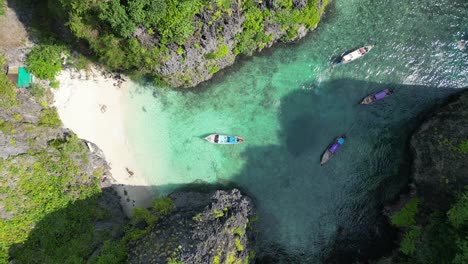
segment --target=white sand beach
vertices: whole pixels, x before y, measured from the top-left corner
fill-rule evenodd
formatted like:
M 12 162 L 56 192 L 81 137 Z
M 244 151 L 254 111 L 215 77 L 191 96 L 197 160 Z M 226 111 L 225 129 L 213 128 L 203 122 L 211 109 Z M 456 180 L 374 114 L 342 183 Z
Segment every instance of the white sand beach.
M 95 143 L 104 153 L 105 157 L 111 168 L 112 177 L 116 180 L 113 184 L 122 198 L 122 205 L 128 215 L 134 206 L 150 206 L 153 194 L 139 169 L 131 147 L 128 143 L 126 129 L 126 112 L 127 108 L 126 99 L 130 89 L 131 81 L 120 82 L 104 73 L 99 69 L 94 67 L 87 73 L 69 69 L 63 70 L 57 79 L 60 83 L 59 89 L 54 90 L 54 104 L 65 127 L 70 129 L 76 133 L 78 137 Z

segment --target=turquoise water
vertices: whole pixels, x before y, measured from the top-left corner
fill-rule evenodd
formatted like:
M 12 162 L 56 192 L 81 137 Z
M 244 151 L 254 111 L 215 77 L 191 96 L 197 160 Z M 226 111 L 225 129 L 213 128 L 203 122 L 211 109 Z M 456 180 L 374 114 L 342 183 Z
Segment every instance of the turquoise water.
M 191 90 L 174 90 L 141 85 L 135 88 L 130 99 L 129 120 L 130 143 L 136 148 L 136 155 L 147 179 L 155 185 L 155 190 L 162 195 L 188 183 L 213 183 L 239 187 L 254 199 L 260 215 L 258 242 L 263 262 L 308 263 L 319 262 L 333 250 L 335 259 L 347 256 L 372 255 L 389 242 L 380 238 L 383 222 L 379 215 L 383 203 L 394 198 L 407 182 L 406 144 L 409 136 L 419 121 L 421 114 L 468 84 L 468 53 L 457 49 L 457 41 L 468 37 L 468 2 L 464 0 L 426 0 L 408 1 L 336 0 L 331 5 L 318 29 L 297 43 L 280 44 L 253 57 L 239 60 L 236 65 L 218 74 L 214 79 Z M 329 62 L 347 50 L 367 44 L 377 45 L 367 56 L 349 64 L 335 67 Z M 246 144 L 234 146 L 220 146 L 207 143 L 200 138 L 214 132 L 245 136 Z M 320 155 L 334 137 L 343 133 L 347 134 L 347 141 L 339 153 L 323 167 L 319 166 Z M 366 95 L 385 87 L 394 88 L 394 96 L 372 106 L 362 107 L 357 104 Z

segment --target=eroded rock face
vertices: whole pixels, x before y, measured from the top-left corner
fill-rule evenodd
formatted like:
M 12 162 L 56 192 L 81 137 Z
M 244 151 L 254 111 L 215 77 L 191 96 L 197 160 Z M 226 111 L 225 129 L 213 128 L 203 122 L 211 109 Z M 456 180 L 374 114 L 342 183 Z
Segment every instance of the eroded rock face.
M 245 30 L 243 26 L 246 16 L 242 6 L 240 6 L 238 1 L 232 1 L 228 12 L 223 12 L 219 18 L 213 19 L 215 15 L 213 10 L 205 10 L 196 16 L 193 23 L 200 26 L 188 40 L 184 45 L 180 46 L 173 44 L 168 45 L 170 56 L 153 71 L 173 87 L 192 87 L 211 78 L 216 72 L 233 64 L 238 54 L 237 48 L 239 41 L 236 36 Z M 313 29 L 306 29 L 305 25 L 299 24 L 289 27 L 283 26 L 273 19 L 267 19 L 263 24 L 266 40 L 257 47 L 247 52 L 248 53 L 270 47 L 275 43 L 281 40 L 286 41 L 293 41 L 304 37 L 308 31 Z M 146 33 L 146 29 L 139 27 L 134 34 L 142 45 L 149 47 L 156 45 L 160 41 L 156 38 Z M 258 1 L 254 1 L 261 11 L 267 9 L 274 11 L 280 11 L 281 6 L 278 0 L 270 0 Z M 301 10 L 305 8 L 307 4 L 307 0 L 292 0 L 292 8 L 296 10 Z M 228 53 L 218 58 L 211 58 L 209 54 L 214 54 L 223 48 L 227 48 Z M 321 13 L 323 0 L 317 3 L 316 10 Z M 184 51 L 183 53 L 178 53 L 178 49 L 182 47 Z M 290 34 L 290 31 L 295 31 L 295 33 Z M 286 35 L 291 36 L 286 38 Z
M 463 144 L 468 144 L 468 92 L 464 92 L 453 99 L 446 105 L 435 111 L 417 130 L 412 137 L 411 142 L 411 149 L 414 157 L 412 168 L 412 177 L 417 188 L 418 195 L 423 197 L 425 204 L 430 208 L 442 210 L 447 210 L 455 194 L 463 190 L 464 186 L 468 185 L 468 154 L 463 149 Z
M 73 132 L 60 126 L 57 127 L 41 124 L 41 120 L 45 107 L 39 103 L 37 98 L 33 97 L 27 89 L 17 89 L 16 94 L 16 105 L 9 107 L 0 107 L 0 182 L 7 184 L 1 187 L 12 189 L 17 188 L 20 177 L 2 167 L 2 162 L 33 167 L 39 158 L 33 154 L 40 152 L 56 153 L 57 149 L 51 146 L 51 142 L 55 140 L 66 140 L 72 136 Z M 100 173 L 100 185 L 102 192 L 96 200 L 96 210 L 100 210 L 108 216 L 93 222 L 97 239 L 103 231 L 116 239 L 121 238 L 126 218 L 120 204 L 120 199 L 112 187 L 110 169 L 101 150 L 94 144 L 85 140 L 79 141 L 83 148 L 88 148 L 89 152 L 84 152 L 85 158 L 78 153 L 69 154 L 74 158 L 80 172 L 73 176 L 69 187 L 62 192 L 72 192 L 69 190 L 91 188 L 96 177 L 96 171 Z M 0 221 L 10 219 L 16 215 L 21 214 L 21 210 L 13 211 L 6 210 L 3 200 L 8 197 L 0 193 Z M 61 177 L 62 175 L 50 171 L 50 177 Z M 97 245 L 93 254 L 97 253 L 102 245 Z
M 235 189 L 229 191 L 217 191 L 213 194 L 190 192 L 180 192 L 174 193 L 169 196 L 173 201 L 175 210 L 167 217 L 160 220 L 151 232 L 133 245 L 130 251 L 128 261 L 130 263 L 165 263 L 169 260 L 176 260 L 185 263 L 245 263 L 248 259 L 252 260 L 253 246 L 251 220 L 254 214 L 252 201 L 247 197 L 242 195 L 239 190 Z

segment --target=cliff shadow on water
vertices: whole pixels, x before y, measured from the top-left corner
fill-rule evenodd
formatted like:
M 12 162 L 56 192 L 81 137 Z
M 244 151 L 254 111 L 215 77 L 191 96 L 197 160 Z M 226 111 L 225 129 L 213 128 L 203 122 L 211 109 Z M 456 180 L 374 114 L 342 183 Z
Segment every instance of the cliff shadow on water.
M 461 90 L 414 85 L 384 84 L 345 79 L 301 85 L 304 89 L 294 91 L 282 98 L 278 113 L 280 126 L 277 135 L 280 145 L 248 146 L 242 156 L 246 164 L 239 174 L 230 179 L 253 199 L 260 214 L 258 243 L 259 248 L 258 263 L 348 263 L 352 260 L 364 260 L 373 259 L 391 252 L 395 245 L 396 232 L 381 213 L 384 205 L 396 199 L 408 184 L 409 160 L 408 143 L 412 132 L 420 122 L 423 115 L 436 104 L 442 103 L 446 97 Z M 319 164 L 320 157 L 326 147 L 337 135 L 346 134 L 346 142 L 337 155 L 321 168 Z M 388 87 L 395 90 L 394 95 L 373 105 L 363 106 L 358 104 L 364 96 Z M 255 139 L 249 139 L 250 144 L 254 145 Z M 267 108 L 272 105 L 261 105 Z

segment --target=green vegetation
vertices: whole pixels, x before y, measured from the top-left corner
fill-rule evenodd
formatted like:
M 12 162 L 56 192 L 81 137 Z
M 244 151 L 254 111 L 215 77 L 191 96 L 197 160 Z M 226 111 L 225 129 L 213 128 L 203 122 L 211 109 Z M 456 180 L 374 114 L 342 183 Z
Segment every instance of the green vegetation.
M 55 108 L 45 108 L 42 110 L 42 114 L 39 121 L 40 125 L 52 127 L 56 128 L 60 126 L 61 124 L 61 120 L 60 120 Z
M 227 264 L 231 264 L 235 263 L 236 259 L 237 260 L 236 256 L 236 252 L 230 252 L 227 254 L 226 261 L 225 263 Z
M 459 144 L 460 145 L 455 146 L 455 150 L 461 153 L 462 154 L 468 154 L 468 139 L 464 140 Z
M 412 198 L 404 207 L 401 211 L 393 215 L 391 220 L 393 225 L 394 225 L 398 227 L 408 227 L 415 224 L 416 223 L 415 219 L 416 213 L 417 215 L 419 199 L 417 198 Z
M 225 57 L 229 52 L 229 47 L 227 45 L 223 44 L 216 52 L 210 53 L 205 56 L 208 59 L 219 59 Z
M 80 54 L 75 58 L 73 65 L 78 70 L 82 70 L 89 71 L 90 69 L 91 64 L 91 60 L 90 60 L 86 57 Z
M 28 55 L 26 62 L 30 71 L 36 76 L 41 79 L 48 80 L 52 82 L 55 81 L 56 76 L 62 69 L 62 54 L 65 50 L 64 47 L 56 45 L 39 45 L 34 47 Z
M 241 252 L 242 250 L 243 252 L 244 248 L 239 238 L 236 237 L 235 240 L 235 244 L 237 251 Z
M 463 193 L 458 200 L 447 213 L 450 224 L 456 228 L 464 227 L 462 226 L 468 224 L 468 191 L 464 193 Z
M 153 213 L 156 217 L 160 218 L 166 216 L 173 211 L 173 203 L 171 199 L 167 197 L 162 197 L 164 198 L 155 199 L 152 204 L 153 208 Z
M 410 255 L 414 253 L 415 247 L 415 240 L 418 239 L 421 233 L 420 229 L 416 227 L 412 227 L 403 237 L 401 242 L 400 249 L 405 255 Z
M 20 247 L 11 248 L 11 256 L 23 263 L 39 262 L 47 260 L 57 263 L 68 262 L 91 253 L 93 249 L 92 244 L 94 228 L 92 222 L 96 217 L 94 198 L 100 191 L 98 184 L 99 178 L 83 180 L 80 164 L 88 163 L 85 156 L 87 149 L 75 135 L 65 139 L 55 140 L 51 142 L 48 150 L 39 150 L 33 153 L 10 158 L 4 161 L 0 161 L 0 193 L 6 198 L 2 199 L 2 208 L 0 212 L 12 216 L 7 220 L 0 221 L 0 234 L 2 238 L 0 244 L 1 253 L 0 262 L 5 262 L 7 258 L 9 249 L 12 245 L 24 242 L 28 238 L 27 242 Z M 37 223 L 36 230 L 31 230 Z M 53 213 L 53 217 L 46 216 Z
M 5 0 L 0 0 L 0 16 L 5 14 L 6 2 Z
M 12 116 L 16 121 L 21 122 L 23 119 L 21 115 L 17 113 L 14 113 Z
M 57 5 L 47 10 L 43 10 L 38 19 L 41 25 L 54 24 L 50 19 L 57 18 L 67 21 L 67 25 L 76 37 L 83 40 L 95 54 L 97 59 L 105 64 L 112 70 L 122 70 L 132 72 L 137 72 L 141 75 L 154 75 L 156 70 L 172 56 L 175 51 L 179 56 L 185 53 L 186 48 L 193 47 L 200 50 L 200 41 L 203 36 L 202 27 L 203 23 L 210 25 L 216 25 L 216 37 L 219 45 L 216 51 L 204 55 L 208 59 L 221 59 L 229 54 L 229 48 L 223 41 L 223 26 L 219 25 L 223 18 L 235 16 L 231 7 L 233 0 L 139 0 L 119 1 L 63 0 Z M 293 7 L 292 0 L 275 1 L 276 7 L 272 9 L 264 8 L 262 1 L 244 0 L 236 3 L 246 17 L 242 25 L 243 31 L 236 35 L 232 53 L 237 54 L 249 54 L 271 42 L 273 37 L 265 32 L 265 23 L 275 23 L 280 25 L 282 31 L 286 34 L 283 39 L 288 40 L 296 37 L 300 24 L 306 29 L 314 28 L 319 21 L 320 15 L 328 1 L 324 1 L 321 10 L 316 10 L 318 0 L 308 0 L 306 6 L 300 10 Z M 199 21 L 196 15 L 202 13 L 206 14 L 210 21 Z M 213 74 L 219 70 L 216 66 L 210 65 L 209 72 Z M 187 72 L 180 72 L 180 79 L 186 78 Z M 84 67 L 84 63 L 79 62 L 80 68 Z M 178 47 L 170 51 L 168 47 Z M 137 30 L 139 38 L 134 37 Z M 43 72 L 35 68 L 33 71 Z
M 46 91 L 44 87 L 37 83 L 32 83 L 29 89 L 29 90 L 34 97 L 38 98 L 42 98 L 46 95 Z
M 16 96 L 16 89 L 14 85 L 7 77 L 3 72 L 0 72 L 0 108 L 5 108 L 7 109 L 12 107 L 13 106 L 17 105 Z M 2 56 L 0 56 L 0 71 L 2 70 L 6 62 L 5 58 Z
M 154 228 L 159 219 L 167 215 L 172 212 L 173 208 L 172 199 L 164 197 L 166 198 L 161 198 L 153 200 L 153 207 L 151 210 L 144 208 L 134 208 L 132 219 L 126 225 L 124 229 L 125 231 L 124 235 L 120 241 L 113 241 L 112 244 L 113 248 L 108 248 L 103 254 L 103 250 L 101 250 L 100 254 L 96 256 L 96 263 L 123 263 L 127 256 L 129 243 L 140 239 Z M 145 229 L 140 229 L 136 226 L 143 220 L 147 225 Z M 169 263 L 182 263 L 175 259 L 171 259 Z
M 180 261 L 176 259 L 170 258 L 167 263 L 170 264 L 184 264 L 184 262 L 182 261 Z
M 406 231 L 400 243 L 400 250 L 404 255 L 399 257 L 399 263 L 450 263 L 459 264 L 468 262 L 468 188 L 463 192 L 448 212 L 435 212 L 425 219 L 425 225 L 419 224 L 415 219 L 417 212 L 417 203 L 413 198 L 398 214 L 397 221 L 394 221 L 395 217 L 392 218 L 392 222 L 396 223 Z
M 214 66 L 208 70 L 209 75 L 210 74 L 213 74 L 219 71 L 220 70 L 218 66 L 216 66 L 218 65 Z
M 201 214 L 201 213 L 198 214 L 192 217 L 192 220 L 198 222 L 202 221 Z
M 13 134 L 15 133 L 14 124 L 10 122 L 6 121 L 0 120 L 0 131 L 4 134 L 8 135 L 9 134 Z
M 234 231 L 234 233 L 241 237 L 245 236 L 244 235 L 244 229 L 243 231 L 241 227 L 237 227 Z
M 213 214 L 215 218 L 220 218 L 224 216 L 224 212 L 220 210 L 214 209 L 213 210 Z

